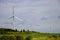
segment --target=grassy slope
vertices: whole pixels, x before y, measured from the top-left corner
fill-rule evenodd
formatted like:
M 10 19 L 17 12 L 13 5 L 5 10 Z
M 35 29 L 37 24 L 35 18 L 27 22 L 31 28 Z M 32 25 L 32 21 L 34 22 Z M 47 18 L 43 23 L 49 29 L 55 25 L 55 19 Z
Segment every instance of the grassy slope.
M 26 32 L 20 32 L 20 31 L 17 32 L 17 31 L 14 31 L 14 30 L 13 31 L 12 30 L 11 31 L 7 31 L 7 33 L 4 34 L 0 34 L 0 37 L 6 35 L 6 36 L 17 36 L 18 35 L 18 36 L 23 36 L 25 39 L 27 36 L 31 36 L 32 37 L 32 40 L 60 40 L 60 34 L 39 33 L 39 32 L 32 32 L 30 31 L 28 32 L 26 31 Z M 7 30 L 6 28 L 5 30 Z M 0 29 L 1 32 L 1 29 Z M 9 30 L 10 30 L 10 29 Z

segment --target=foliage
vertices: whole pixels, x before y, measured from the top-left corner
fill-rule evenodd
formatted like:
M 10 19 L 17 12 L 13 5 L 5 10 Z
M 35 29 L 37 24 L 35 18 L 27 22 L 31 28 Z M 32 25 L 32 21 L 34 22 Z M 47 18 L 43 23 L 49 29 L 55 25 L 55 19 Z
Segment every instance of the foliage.
M 21 36 L 16 36 L 16 40 L 23 40 L 23 37 Z
M 31 40 L 32 38 L 33 37 L 29 36 L 24 40 Z
M 24 28 L 23 31 L 24 32 L 25 32 Z
M 57 36 L 56 35 L 52 35 L 53 38 L 57 38 Z
M 15 37 L 13 36 L 2 36 L 1 38 L 0 36 L 0 40 L 15 40 Z
M 55 35 L 50 35 L 47 37 L 51 38 L 54 37 L 52 38 L 57 38 L 59 36 Z
M 0 32 L 17 32 L 17 28 L 16 30 L 4 28 L 0 28 Z
M 33 31 L 32 31 L 26 30 L 28 31 L 24 30 L 18 31 L 18 30 L 6 29 L 0 29 L 0 40 L 60 40 L 60 34 L 48 33 L 41 33 Z

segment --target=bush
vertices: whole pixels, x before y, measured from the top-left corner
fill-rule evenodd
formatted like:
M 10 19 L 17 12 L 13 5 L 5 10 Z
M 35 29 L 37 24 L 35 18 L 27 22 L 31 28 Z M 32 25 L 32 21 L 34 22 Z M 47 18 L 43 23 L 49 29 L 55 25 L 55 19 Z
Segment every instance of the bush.
M 47 37 L 51 38 L 54 37 L 52 38 L 57 38 L 57 35 L 50 35 Z
M 23 31 L 24 32 L 25 32 L 24 28 Z
M 21 36 L 16 36 L 16 40 L 23 40 L 23 37 Z
M 57 38 L 57 36 L 56 35 L 52 35 L 52 37 Z
M 22 31 L 23 30 L 19 31 L 22 32 Z
M 30 32 L 28 29 L 27 32 Z
M 2 36 L 0 39 L 1 40 L 15 40 L 15 37 L 13 36 Z
M 33 37 L 29 36 L 24 40 L 31 40 L 32 38 Z
M 7 32 L 6 33 L 3 29 L 2 31 L 1 29 L 0 34 L 6 34 Z

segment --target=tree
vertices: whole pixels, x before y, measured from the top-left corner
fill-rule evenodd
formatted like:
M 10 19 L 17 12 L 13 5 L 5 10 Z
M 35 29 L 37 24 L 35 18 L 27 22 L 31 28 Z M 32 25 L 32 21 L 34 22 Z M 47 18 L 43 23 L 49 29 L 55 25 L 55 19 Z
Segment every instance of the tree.
M 25 32 L 24 28 L 23 31 L 24 32 Z

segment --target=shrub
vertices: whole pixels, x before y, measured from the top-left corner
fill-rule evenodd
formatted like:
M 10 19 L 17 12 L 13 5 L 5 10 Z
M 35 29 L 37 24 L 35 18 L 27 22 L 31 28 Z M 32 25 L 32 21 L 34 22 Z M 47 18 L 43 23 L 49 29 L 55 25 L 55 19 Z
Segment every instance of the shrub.
M 23 32 L 23 30 L 20 30 L 20 32 Z
M 16 36 L 16 40 L 23 40 L 23 37 L 21 36 Z
M 23 31 L 24 32 L 25 32 L 24 28 Z
M 52 35 L 52 37 L 57 38 L 57 36 L 56 35 Z
M 2 36 L 0 39 L 1 40 L 15 40 L 15 37 L 13 36 Z
M 60 35 L 57 36 L 60 37 Z
M 57 35 L 50 35 L 47 37 L 51 38 L 54 37 L 52 38 L 57 38 Z
M 29 36 L 24 40 L 31 40 L 32 38 L 33 37 Z
M 27 32 L 30 32 L 28 29 Z

